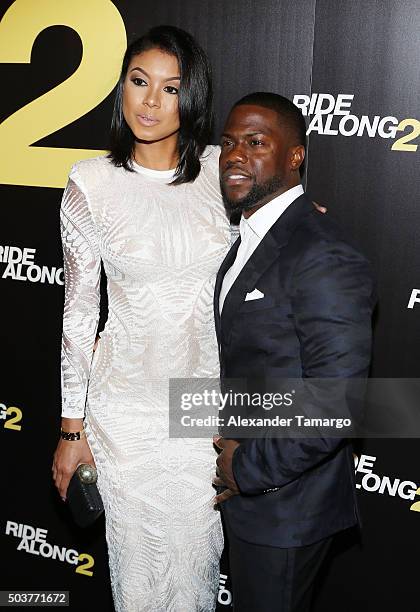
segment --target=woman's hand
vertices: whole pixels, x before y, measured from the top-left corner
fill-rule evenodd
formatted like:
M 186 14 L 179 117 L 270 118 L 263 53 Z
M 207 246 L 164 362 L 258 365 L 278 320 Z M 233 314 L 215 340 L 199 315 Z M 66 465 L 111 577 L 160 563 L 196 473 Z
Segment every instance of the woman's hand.
M 327 207 L 321 205 L 314 201 L 312 203 L 314 207 L 315 207 L 317 211 L 322 213 L 326 213 L 328 209 L 327 208 Z
M 55 452 L 52 469 L 54 482 L 63 501 L 66 501 L 67 490 L 70 480 L 78 466 L 82 463 L 86 463 L 95 467 L 95 463 L 89 446 L 85 436 L 81 440 L 75 441 L 71 441 L 60 439 Z

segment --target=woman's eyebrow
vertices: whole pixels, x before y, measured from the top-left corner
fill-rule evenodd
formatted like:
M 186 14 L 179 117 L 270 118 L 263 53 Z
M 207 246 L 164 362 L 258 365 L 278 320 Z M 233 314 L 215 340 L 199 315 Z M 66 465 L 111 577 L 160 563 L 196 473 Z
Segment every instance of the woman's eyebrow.
M 128 72 L 132 73 L 130 72 L 137 70 L 141 72 L 148 78 L 150 78 L 150 75 L 143 69 L 139 67 L 134 67 Z M 180 80 L 180 76 L 175 76 L 163 80 L 166 82 L 174 80 Z
M 149 74 L 146 71 L 139 67 L 133 67 L 130 71 L 130 73 L 136 70 L 140 71 L 141 72 L 148 78 L 150 78 Z

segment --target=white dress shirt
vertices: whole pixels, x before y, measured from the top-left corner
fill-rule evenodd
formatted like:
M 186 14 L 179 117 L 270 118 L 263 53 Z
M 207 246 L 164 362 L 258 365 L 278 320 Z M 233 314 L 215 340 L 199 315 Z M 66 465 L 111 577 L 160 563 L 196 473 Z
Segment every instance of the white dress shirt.
M 226 296 L 244 266 L 250 257 L 269 230 L 284 212 L 291 203 L 304 193 L 303 186 L 300 184 L 283 193 L 264 205 L 255 212 L 247 219 L 243 216 L 241 217 L 239 229 L 241 240 L 234 263 L 225 275 L 223 281 L 219 299 L 219 312 L 221 314 Z

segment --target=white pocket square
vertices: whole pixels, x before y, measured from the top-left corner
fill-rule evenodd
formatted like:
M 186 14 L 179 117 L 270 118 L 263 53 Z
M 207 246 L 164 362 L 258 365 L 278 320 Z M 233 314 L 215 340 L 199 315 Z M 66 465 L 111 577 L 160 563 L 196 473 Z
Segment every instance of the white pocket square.
M 251 292 L 246 294 L 245 301 L 257 300 L 258 299 L 264 298 L 264 293 L 263 293 L 257 289 L 255 289 Z

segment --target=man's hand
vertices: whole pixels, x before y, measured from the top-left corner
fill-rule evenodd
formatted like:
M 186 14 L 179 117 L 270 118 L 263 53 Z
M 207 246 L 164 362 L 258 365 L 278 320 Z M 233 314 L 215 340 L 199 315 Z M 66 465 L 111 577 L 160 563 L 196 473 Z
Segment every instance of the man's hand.
M 239 490 L 233 475 L 232 464 L 233 453 L 240 444 L 234 440 L 227 440 L 219 436 L 213 436 L 213 442 L 218 448 L 222 449 L 216 461 L 217 466 L 216 471 L 216 476 L 213 480 L 213 483 L 217 486 L 224 486 L 228 488 L 216 496 L 215 495 L 214 503 L 221 503 L 233 496 L 239 494 Z

